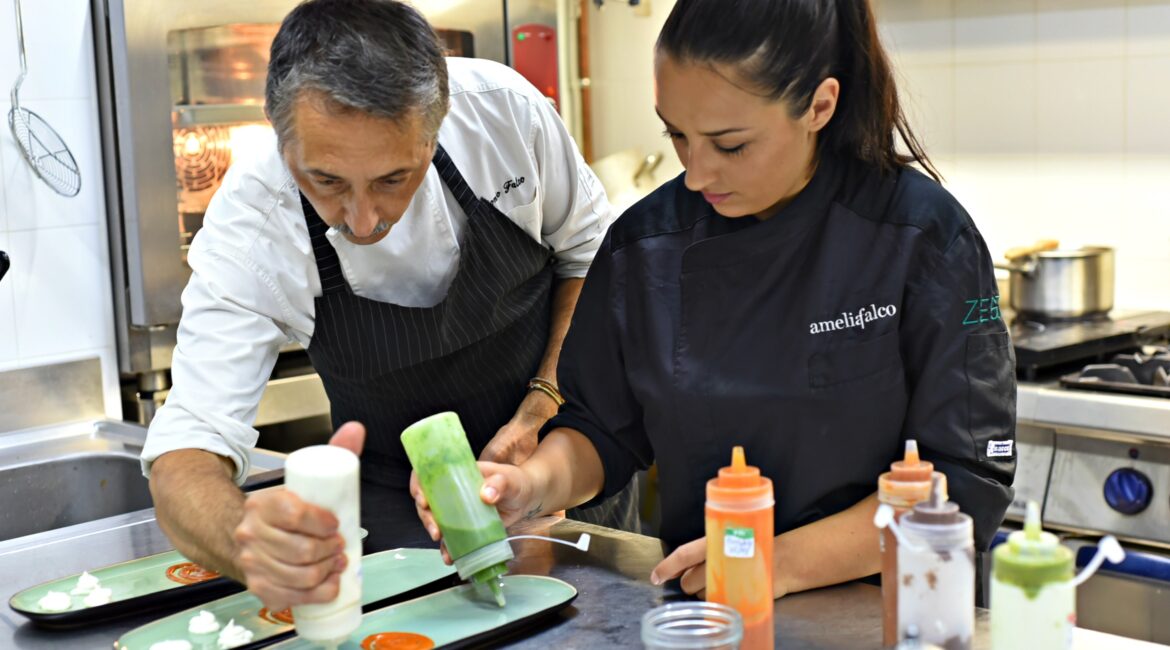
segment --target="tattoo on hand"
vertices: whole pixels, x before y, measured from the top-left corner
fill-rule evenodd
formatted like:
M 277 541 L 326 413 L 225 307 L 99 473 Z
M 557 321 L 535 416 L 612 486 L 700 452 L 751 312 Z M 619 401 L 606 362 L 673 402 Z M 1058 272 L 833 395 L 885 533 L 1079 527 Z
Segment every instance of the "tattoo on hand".
M 543 502 L 540 502 L 534 507 L 530 510 L 522 517 L 522 521 L 528 521 L 535 518 L 543 509 Z

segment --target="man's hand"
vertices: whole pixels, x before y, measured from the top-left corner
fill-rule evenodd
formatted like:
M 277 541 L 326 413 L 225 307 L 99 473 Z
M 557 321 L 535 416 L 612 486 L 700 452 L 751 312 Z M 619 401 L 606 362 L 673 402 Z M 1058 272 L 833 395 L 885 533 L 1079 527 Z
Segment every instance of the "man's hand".
M 232 534 L 236 547 L 234 562 L 249 589 L 271 610 L 278 611 L 293 605 L 329 602 L 338 595 L 340 575 L 346 565 L 345 542 L 337 531 L 338 521 L 328 510 L 304 501 L 288 490 L 278 488 L 253 493 L 245 500 L 243 518 Z M 330 444 L 342 446 L 360 455 L 364 443 L 365 429 L 360 423 L 350 422 L 342 426 L 330 440 Z
M 365 427 L 361 423 L 355 422 L 347 422 L 340 427 L 331 438 L 329 442 L 330 445 L 339 446 L 348 449 L 356 455 L 360 456 L 363 450 L 366 433 Z
M 511 420 L 503 426 L 486 446 L 480 456 L 479 460 L 496 463 L 519 465 L 529 458 L 537 447 L 539 430 L 557 411 L 557 405 L 545 394 L 535 391 L 528 394 Z

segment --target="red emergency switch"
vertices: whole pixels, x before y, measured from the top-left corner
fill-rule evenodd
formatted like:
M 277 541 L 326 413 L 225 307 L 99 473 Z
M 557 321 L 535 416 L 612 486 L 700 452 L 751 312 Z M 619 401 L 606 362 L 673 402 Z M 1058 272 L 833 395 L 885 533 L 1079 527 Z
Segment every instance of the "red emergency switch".
M 542 93 L 551 99 L 559 107 L 558 69 L 556 35 L 555 27 L 536 23 L 526 23 L 514 27 L 512 31 L 513 67 Z

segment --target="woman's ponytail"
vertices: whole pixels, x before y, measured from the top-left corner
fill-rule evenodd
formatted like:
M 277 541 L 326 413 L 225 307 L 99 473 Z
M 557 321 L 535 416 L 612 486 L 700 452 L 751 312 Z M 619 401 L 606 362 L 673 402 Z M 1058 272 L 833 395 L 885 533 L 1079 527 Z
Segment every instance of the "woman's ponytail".
M 851 152 L 861 160 L 877 165 L 884 171 L 891 171 L 905 164 L 916 162 L 937 181 L 940 177 L 911 128 L 901 107 L 890 61 L 880 41 L 871 7 L 867 0 L 833 0 L 836 5 L 839 56 L 836 74 L 842 88 L 833 122 L 827 129 L 821 145 L 832 151 Z M 895 131 L 910 152 L 904 155 L 896 150 Z

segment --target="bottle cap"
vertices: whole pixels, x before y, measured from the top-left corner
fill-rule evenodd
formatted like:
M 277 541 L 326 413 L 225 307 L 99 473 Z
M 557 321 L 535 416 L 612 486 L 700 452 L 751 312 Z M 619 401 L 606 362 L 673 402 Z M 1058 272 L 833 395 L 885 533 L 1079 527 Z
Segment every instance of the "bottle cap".
M 1072 551 L 1060 544 L 1056 536 L 1042 530 L 1039 503 L 1030 500 L 1027 505 L 1024 530 L 1011 533 L 1007 542 L 995 547 L 993 554 L 993 572 L 997 580 L 1018 586 L 1032 593 L 1046 584 L 1071 580 L 1074 575 L 1074 557 Z
M 905 443 L 904 456 L 902 460 L 891 463 L 890 468 L 891 480 L 906 482 L 930 481 L 933 470 L 933 463 L 920 459 L 917 442 L 915 439 L 908 439 Z
M 731 465 L 720 469 L 717 478 L 707 481 L 707 503 L 716 507 L 745 510 L 774 505 L 772 480 L 762 476 L 758 467 L 750 466 L 746 464 L 743 446 L 734 446 Z
M 914 505 L 912 514 L 915 523 L 924 524 L 945 525 L 959 523 L 961 513 L 957 503 L 947 500 L 945 481 L 940 475 L 932 477 L 929 498 Z
M 464 580 L 471 579 L 477 584 L 482 584 L 487 586 L 497 604 L 502 608 L 505 604 L 500 585 L 500 577 L 508 571 L 506 562 L 514 558 L 511 547 L 507 540 L 499 540 L 474 551 L 454 560 L 459 577 Z
M 920 459 L 916 440 L 910 439 L 905 442 L 904 456 L 902 460 L 891 463 L 890 470 L 879 476 L 878 485 L 879 500 L 896 508 L 908 509 L 916 503 L 929 498 L 930 488 L 934 468 L 932 463 Z
M 958 504 L 947 500 L 945 485 L 945 479 L 941 473 L 936 472 L 932 477 L 930 499 L 918 503 L 901 519 L 900 528 L 904 534 L 937 551 L 955 550 L 959 548 L 970 547 L 973 543 L 973 521 L 970 516 L 961 513 Z

